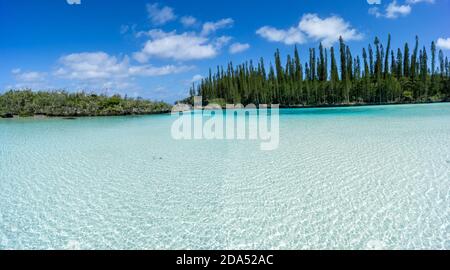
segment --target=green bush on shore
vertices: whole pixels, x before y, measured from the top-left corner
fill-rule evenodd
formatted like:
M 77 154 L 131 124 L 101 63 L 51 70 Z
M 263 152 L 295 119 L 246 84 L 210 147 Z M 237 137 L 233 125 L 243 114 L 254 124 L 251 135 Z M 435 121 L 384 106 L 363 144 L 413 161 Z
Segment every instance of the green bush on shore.
M 25 117 L 37 115 L 54 116 L 95 116 L 153 114 L 169 112 L 172 106 L 163 102 L 155 102 L 139 98 L 134 98 L 122 97 L 119 95 L 109 96 L 83 92 L 79 93 L 69 93 L 64 91 L 44 92 L 36 92 L 29 90 L 11 90 L 0 95 L 0 116 L 4 117 L 14 115 Z

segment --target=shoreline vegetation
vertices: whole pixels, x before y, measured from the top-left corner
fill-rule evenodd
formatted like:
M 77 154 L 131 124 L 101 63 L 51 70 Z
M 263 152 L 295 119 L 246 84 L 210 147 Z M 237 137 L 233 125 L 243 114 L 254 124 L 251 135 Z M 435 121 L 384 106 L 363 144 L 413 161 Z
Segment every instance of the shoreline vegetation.
M 64 117 L 68 118 L 77 117 L 100 116 L 113 116 L 134 115 L 157 114 L 167 113 L 171 111 L 172 106 L 163 102 L 155 102 L 139 98 L 122 97 L 119 95 L 109 96 L 90 93 L 69 93 L 64 91 L 44 92 L 34 92 L 30 90 L 11 90 L 0 95 L 0 118 L 27 117 Z
M 110 97 L 103 95 L 80 93 L 70 93 L 62 91 L 46 92 L 42 91 L 36 92 L 29 90 L 12 90 L 0 95 L 0 119 L 5 118 L 40 118 L 59 117 L 70 120 L 82 117 L 95 117 L 118 116 L 167 114 L 172 112 L 173 106 L 163 102 L 154 102 L 140 98 L 133 98 L 123 97 L 116 95 Z M 423 104 L 443 103 L 450 102 L 449 98 L 441 100 L 415 101 L 376 103 L 362 103 L 358 102 L 350 103 L 333 104 L 297 105 L 279 105 L 279 109 L 298 109 L 331 108 L 358 107 L 371 106 L 394 105 Z M 226 103 L 222 100 L 214 99 L 203 105 L 203 110 L 207 110 L 226 109 Z M 190 105 L 190 101 L 187 99 L 183 102 L 178 104 L 186 104 Z M 207 106 L 215 104 L 220 106 Z M 180 111 L 183 111 L 182 106 Z
M 433 41 L 429 50 L 424 46 L 420 47 L 418 36 L 411 51 L 408 42 L 401 48 L 394 49 L 391 45 L 391 35 L 389 35 L 385 46 L 377 36 L 373 43 L 362 49 L 362 57 L 353 53 L 341 37 L 336 47 L 325 48 L 321 43 L 316 55 L 316 48 L 309 48 L 309 59 L 303 63 L 296 45 L 294 51 L 294 56 L 287 55 L 286 60 L 283 64 L 279 50 L 275 52 L 273 61 L 266 71 L 265 61 L 262 57 L 255 65 L 251 60 L 235 67 L 231 61 L 226 67 L 218 66 L 216 72 L 209 71 L 209 75 L 197 83 L 193 84 L 190 90 L 190 96 L 179 103 L 187 103 L 192 105 L 194 96 L 202 96 L 204 104 L 214 103 L 223 106 L 227 104 L 280 104 L 280 107 L 324 107 L 360 105 L 400 104 L 441 102 L 450 101 L 450 68 L 449 63 L 442 50 L 437 51 L 436 45 Z

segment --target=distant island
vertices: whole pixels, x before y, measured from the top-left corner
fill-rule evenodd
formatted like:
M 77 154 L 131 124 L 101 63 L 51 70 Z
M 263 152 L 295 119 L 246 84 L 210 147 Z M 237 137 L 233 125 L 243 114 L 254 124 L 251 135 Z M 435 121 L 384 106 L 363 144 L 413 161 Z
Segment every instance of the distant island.
M 341 37 L 336 51 L 334 47 L 326 48 L 321 44 L 316 55 L 316 48 L 309 48 L 309 59 L 303 64 L 296 46 L 293 57 L 288 55 L 283 65 L 279 50 L 275 52 L 273 64 L 266 70 L 265 62 L 262 57 L 256 65 L 251 61 L 235 66 L 230 62 L 226 68 L 218 66 L 216 72 L 209 71 L 209 75 L 190 88 L 190 97 L 179 102 L 192 103 L 194 96 L 202 96 L 205 103 L 228 104 L 278 104 L 282 107 L 312 107 L 335 106 L 390 104 L 435 102 L 450 101 L 450 69 L 448 59 L 441 50 L 437 51 L 435 42 L 431 42 L 431 47 L 428 52 L 426 47 L 420 47 L 418 36 L 411 51 L 408 42 L 401 48 L 393 49 L 391 45 L 391 35 L 387 40 L 387 46 L 383 45 L 378 37 L 366 48 L 362 48 L 362 58 L 353 53 Z
M 0 95 L 0 117 L 5 118 L 11 118 L 17 116 L 24 117 L 37 116 L 60 117 L 104 116 L 137 115 L 166 113 L 170 112 L 172 106 L 163 102 L 154 102 L 139 98 L 122 97 L 119 95 L 110 96 L 94 94 L 80 93 L 69 93 L 64 91 L 46 92 L 36 92 L 29 90 L 24 90 L 16 91 L 12 90 Z

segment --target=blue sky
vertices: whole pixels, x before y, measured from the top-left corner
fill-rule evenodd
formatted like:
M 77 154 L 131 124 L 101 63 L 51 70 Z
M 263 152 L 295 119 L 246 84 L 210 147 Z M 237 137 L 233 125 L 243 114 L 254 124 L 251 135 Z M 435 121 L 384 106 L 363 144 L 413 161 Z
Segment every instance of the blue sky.
M 347 1 L 325 0 L 251 0 L 243 1 L 167 0 L 158 2 L 141 0 L 0 0 L 0 92 L 11 88 L 60 89 L 71 91 L 87 90 L 110 94 L 117 93 L 172 102 L 186 96 L 192 82 L 208 74 L 208 69 L 232 61 L 237 64 L 250 59 L 256 60 L 263 56 L 269 64 L 277 47 L 285 55 L 292 52 L 294 45 L 298 46 L 303 59 L 307 58 L 308 49 L 322 42 L 327 46 L 333 46 L 339 35 L 343 35 L 354 52 L 358 52 L 378 35 L 385 42 L 388 33 L 392 33 L 394 49 L 408 41 L 412 45 L 415 35 L 419 35 L 421 44 L 428 46 L 434 40 L 447 56 L 450 50 L 450 31 L 447 26 L 450 13 L 450 0 L 351 0 Z

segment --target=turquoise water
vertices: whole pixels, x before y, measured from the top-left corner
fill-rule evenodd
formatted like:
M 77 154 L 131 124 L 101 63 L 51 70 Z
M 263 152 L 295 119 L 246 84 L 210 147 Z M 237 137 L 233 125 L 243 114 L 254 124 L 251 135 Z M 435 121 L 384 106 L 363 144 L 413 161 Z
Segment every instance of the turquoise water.
M 178 141 L 171 139 L 170 128 L 174 118 L 168 115 L 133 117 L 88 118 L 75 120 L 49 119 L 26 119 L 0 120 L 0 249 L 383 249 L 450 249 L 450 104 L 283 110 L 280 116 L 280 147 L 272 152 L 261 152 L 258 141 L 224 141 L 216 140 Z

